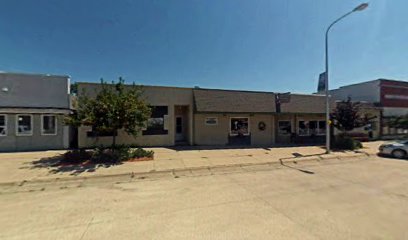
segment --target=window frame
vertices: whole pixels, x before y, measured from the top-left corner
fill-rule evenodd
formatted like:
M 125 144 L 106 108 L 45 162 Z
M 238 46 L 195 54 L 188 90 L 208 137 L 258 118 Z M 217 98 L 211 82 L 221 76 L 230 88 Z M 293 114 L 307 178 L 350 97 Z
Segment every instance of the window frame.
M 41 117 L 41 135 L 46 136 L 56 136 L 58 133 L 58 124 L 57 126 L 58 122 L 57 115 L 53 114 L 42 114 Z M 54 117 L 55 119 L 55 133 L 44 133 L 44 117 L 46 117 L 46 116 L 50 117 Z
M 217 126 L 218 124 L 218 117 L 205 117 L 205 125 L 208 126 Z M 209 119 L 214 119 L 215 121 L 215 123 L 213 124 L 208 124 L 207 121 Z
M 243 134 L 243 136 L 250 136 L 251 131 L 250 130 L 250 117 L 242 117 L 238 116 L 236 117 L 230 117 L 229 122 L 229 135 L 232 136 L 238 136 L 238 134 L 233 134 L 231 131 L 231 120 L 234 118 L 246 118 L 248 121 L 248 133 Z
M 327 124 L 326 120 L 317 120 L 317 127 L 318 131 L 317 135 L 320 136 L 325 136 L 326 134 L 326 124 Z M 321 129 L 320 126 L 320 122 L 324 122 L 325 124 L 324 128 L 323 129 L 324 129 L 324 133 L 320 133 L 320 130 L 318 129 Z
M 325 128 L 324 129 L 324 133 L 321 133 L 320 130 L 320 122 L 325 122 L 325 120 L 317 119 L 312 119 L 308 120 L 302 119 L 298 119 L 297 122 L 297 131 L 296 131 L 298 136 L 306 137 L 308 136 L 312 136 L 310 126 L 310 122 L 316 122 L 316 132 L 315 136 L 324 136 L 326 135 Z M 307 134 L 300 134 L 300 122 L 307 122 Z
M 6 133 L 2 134 L 0 132 L 0 137 L 6 137 L 8 134 L 8 115 L 6 114 L 0 114 L 0 116 L 4 116 L 4 132 Z
M 168 120 L 170 106 L 168 105 L 151 105 L 151 111 L 152 109 L 151 115 L 146 122 L 144 127 L 141 132 L 141 135 L 144 136 L 165 135 L 169 135 L 169 131 L 168 126 L 166 128 L 166 123 Z M 158 118 L 162 119 L 163 123 L 162 129 L 149 128 L 149 121 L 151 121 L 151 119 L 158 119 Z M 163 114 L 161 115 L 156 115 L 154 111 L 155 111 L 154 108 L 162 108 Z
M 283 136 L 288 136 L 292 134 L 292 125 L 293 125 L 291 120 L 278 120 L 277 128 L 278 134 L 278 135 Z M 280 131 L 280 127 L 279 123 L 282 122 L 288 122 L 290 126 L 290 131 L 289 133 L 281 134 Z
M 16 134 L 16 136 L 32 136 L 34 131 L 33 119 L 33 115 L 31 114 L 17 114 L 16 117 L 16 121 L 15 119 L 16 124 L 15 128 Z M 19 117 L 22 116 L 28 116 L 30 117 L 30 121 L 31 129 L 30 133 L 26 134 L 19 133 L 18 128 L 19 130 Z

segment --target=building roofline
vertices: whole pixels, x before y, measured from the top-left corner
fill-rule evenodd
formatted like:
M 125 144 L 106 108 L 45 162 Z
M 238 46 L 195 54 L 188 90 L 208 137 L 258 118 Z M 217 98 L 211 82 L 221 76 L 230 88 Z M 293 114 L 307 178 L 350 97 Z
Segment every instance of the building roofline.
M 268 91 L 264 91 L 248 90 L 240 90 L 232 89 L 228 89 L 206 88 L 193 88 L 193 90 L 197 90 L 212 91 L 217 91 L 234 92 L 240 92 L 251 93 L 255 93 L 272 94 L 277 94 L 274 92 Z
M 215 91 L 236 92 L 253 93 L 274 94 L 288 94 L 298 96 L 306 96 L 321 97 L 326 95 L 320 94 L 315 94 L 301 93 L 281 92 L 264 91 L 248 90 L 227 89 L 207 88 L 186 87 L 170 86 L 154 85 L 136 84 L 136 86 L 147 87 L 159 88 L 180 89 L 196 90 L 211 91 Z M 94 82 L 75 82 L 79 85 L 83 84 L 94 85 L 100 85 L 100 83 Z M 127 85 L 133 85 L 131 84 L 124 84 Z
M 14 109 L 49 109 L 66 110 L 72 110 L 72 109 L 68 107 L 69 108 L 63 107 L 37 107 L 33 106 L 35 107 L 19 106 L 0 106 L 0 109 L 5 109 L 5 108 L 9 109 L 13 108 Z
M 167 88 L 178 89 L 187 89 L 191 90 L 195 88 L 188 87 L 184 87 L 170 86 L 165 86 L 151 85 L 139 84 L 135 84 L 136 86 L 147 87 Z M 76 81 L 78 82 L 74 82 L 79 85 L 83 84 L 92 85 L 99 85 L 102 83 L 98 82 L 88 82 Z M 126 83 L 124 84 L 129 86 L 133 84 L 134 83 Z
M 191 87 L 186 87 L 170 86 L 156 85 L 136 84 L 136 86 L 148 87 L 163 88 L 182 89 L 196 90 L 215 91 L 221 91 L 240 92 L 244 92 L 263 93 L 273 93 L 275 92 L 261 91 L 244 90 L 224 89 L 211 88 Z M 94 82 L 75 82 L 78 84 L 85 84 L 96 85 L 100 85 L 100 83 Z M 125 83 L 125 85 L 132 85 L 132 83 Z
M 349 87 L 362 84 L 375 82 L 379 81 L 378 82 L 386 81 L 384 82 L 395 82 L 408 83 L 408 81 L 403 80 L 391 79 L 381 78 L 377 78 L 379 79 L 372 80 L 356 83 L 346 85 L 342 86 L 339 87 L 335 89 L 331 89 L 330 91 L 341 89 L 348 87 Z
M 72 77 L 68 75 L 64 75 L 48 74 L 32 73 L 13 72 L 4 71 L 0 71 L 0 74 L 18 75 L 34 76 L 51 77 L 59 77 L 70 78 Z
M 377 80 L 388 82 L 397 82 L 404 83 L 408 83 L 408 81 L 402 80 L 388 79 L 381 78 Z
M 338 87 L 339 88 L 331 89 L 330 91 L 341 89 L 352 86 L 359 85 L 367 83 L 370 83 L 378 81 L 378 82 L 382 79 L 378 79 L 374 80 L 371 80 L 363 82 L 354 83 Z

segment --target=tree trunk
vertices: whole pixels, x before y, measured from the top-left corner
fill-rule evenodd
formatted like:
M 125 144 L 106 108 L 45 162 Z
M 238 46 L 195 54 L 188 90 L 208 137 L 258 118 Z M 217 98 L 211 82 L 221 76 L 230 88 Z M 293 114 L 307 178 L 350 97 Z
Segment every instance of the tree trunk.
M 116 140 L 117 130 L 114 130 L 113 133 L 112 144 L 111 149 L 112 147 L 112 153 L 116 152 L 115 151 L 116 145 Z

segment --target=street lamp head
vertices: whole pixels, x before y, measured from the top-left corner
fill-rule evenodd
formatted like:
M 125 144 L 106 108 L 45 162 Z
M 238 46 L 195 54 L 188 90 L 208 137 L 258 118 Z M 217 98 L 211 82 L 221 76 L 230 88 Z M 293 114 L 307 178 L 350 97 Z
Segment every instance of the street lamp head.
M 361 4 L 352 10 L 355 11 L 362 11 L 368 7 L 368 3 L 363 3 Z

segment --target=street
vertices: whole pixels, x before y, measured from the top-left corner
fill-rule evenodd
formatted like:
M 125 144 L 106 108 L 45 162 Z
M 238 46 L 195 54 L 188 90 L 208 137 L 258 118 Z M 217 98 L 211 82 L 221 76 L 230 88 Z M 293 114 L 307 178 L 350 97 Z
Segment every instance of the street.
M 131 178 L 122 176 L 55 182 L 39 182 L 30 184 L 4 185 L 0 186 L 0 239 L 7 239 L 202 239 L 382 239 L 408 239 L 408 161 L 374 157 L 364 157 L 349 159 L 335 159 L 315 163 L 303 162 L 274 166 L 255 166 L 223 168 L 211 171 L 199 170 L 177 175 L 167 175 L 144 178 Z

